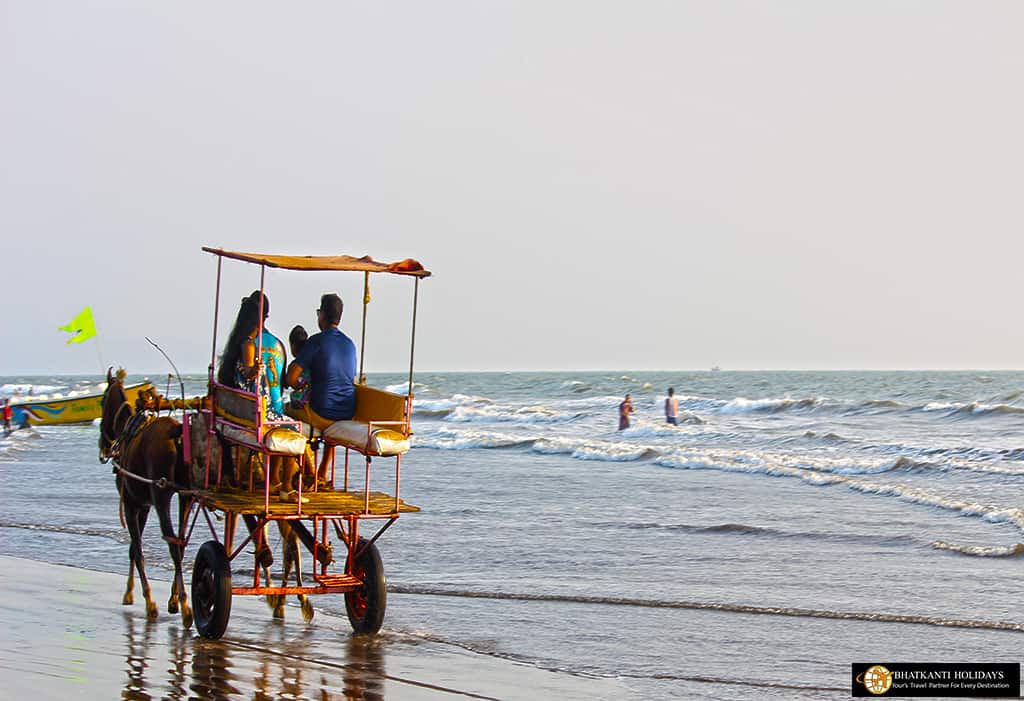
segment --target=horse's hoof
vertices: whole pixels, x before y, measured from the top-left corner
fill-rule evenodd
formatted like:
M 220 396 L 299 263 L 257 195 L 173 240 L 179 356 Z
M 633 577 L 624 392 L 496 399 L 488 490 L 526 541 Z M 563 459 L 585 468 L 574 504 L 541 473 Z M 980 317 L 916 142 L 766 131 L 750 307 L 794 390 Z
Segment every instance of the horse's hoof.
M 183 625 L 186 629 L 190 629 L 193 624 L 193 615 L 191 610 L 186 603 L 182 610 L 182 621 Z
M 279 603 L 273 610 L 273 618 L 278 619 L 284 619 L 285 615 L 285 607 L 283 603 Z
M 158 607 L 155 602 L 149 601 L 146 606 L 147 612 L 147 618 L 154 620 L 158 618 Z
M 266 545 L 261 546 L 256 553 L 256 562 L 257 566 L 266 569 L 272 566 L 274 560 L 272 550 Z
M 129 592 L 124 595 L 122 600 L 122 604 L 128 606 L 134 603 L 133 593 Z
M 326 566 L 334 562 L 333 549 L 331 545 L 318 544 L 316 551 L 317 553 L 317 559 L 320 564 Z
M 301 609 L 303 617 L 307 624 L 313 620 L 315 611 L 309 598 L 305 596 L 301 596 Z
M 178 604 L 176 600 L 173 599 L 168 601 L 167 609 L 169 614 L 177 614 L 179 610 Z

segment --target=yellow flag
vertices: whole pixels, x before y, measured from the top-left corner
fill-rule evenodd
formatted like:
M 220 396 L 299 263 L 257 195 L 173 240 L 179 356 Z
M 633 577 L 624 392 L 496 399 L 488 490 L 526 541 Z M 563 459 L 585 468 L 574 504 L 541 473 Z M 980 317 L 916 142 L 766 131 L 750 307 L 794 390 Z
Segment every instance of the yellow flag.
M 81 343 L 97 334 L 91 310 L 91 308 L 87 306 L 67 325 L 59 327 L 60 330 L 75 334 L 77 334 L 68 340 L 66 344 L 77 343 Z

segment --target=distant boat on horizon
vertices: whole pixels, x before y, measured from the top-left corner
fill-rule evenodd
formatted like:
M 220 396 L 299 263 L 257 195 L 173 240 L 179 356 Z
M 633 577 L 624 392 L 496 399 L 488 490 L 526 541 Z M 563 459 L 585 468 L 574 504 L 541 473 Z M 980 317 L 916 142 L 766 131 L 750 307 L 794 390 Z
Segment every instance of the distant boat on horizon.
M 710 369 L 711 372 L 720 372 L 721 370 L 721 368 L 717 365 L 713 366 Z

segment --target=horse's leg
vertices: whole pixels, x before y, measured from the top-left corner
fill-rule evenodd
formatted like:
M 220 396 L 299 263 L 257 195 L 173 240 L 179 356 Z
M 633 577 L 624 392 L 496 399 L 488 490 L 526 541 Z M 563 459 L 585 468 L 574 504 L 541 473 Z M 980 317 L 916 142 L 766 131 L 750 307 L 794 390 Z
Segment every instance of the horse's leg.
M 289 524 L 292 529 L 294 534 L 311 553 L 316 552 L 318 562 L 322 565 L 328 565 L 334 561 L 332 547 L 328 544 L 317 542 L 316 538 L 309 530 L 302 521 L 296 520 Z
M 161 489 L 153 486 L 153 502 L 159 518 L 163 537 L 166 542 L 175 567 L 175 573 L 171 591 L 171 599 L 168 604 L 168 611 L 173 613 L 171 601 L 176 600 L 180 607 L 182 622 L 185 628 L 190 628 L 193 621 L 193 615 L 188 603 L 186 591 L 183 580 L 182 563 L 184 548 L 183 542 L 175 533 L 170 514 L 170 501 L 172 492 L 168 489 Z
M 178 588 L 177 579 L 176 577 L 172 580 L 170 593 L 167 605 L 167 611 L 171 614 L 176 614 L 179 612 L 178 595 Z
M 290 544 L 294 537 L 290 535 L 290 526 L 284 521 L 278 520 L 277 523 L 279 532 L 281 537 L 282 551 L 282 567 L 283 571 L 281 587 L 287 587 L 291 571 L 293 554 L 291 551 Z M 273 618 L 284 618 L 285 612 L 285 608 L 286 596 L 283 595 L 267 596 L 267 603 L 273 610 Z
M 129 530 L 131 540 L 130 551 L 131 559 L 138 573 L 146 606 L 147 619 L 155 619 L 158 615 L 158 607 L 152 598 L 150 586 L 145 571 L 145 564 L 142 545 L 142 538 L 149 512 L 149 505 L 140 506 L 131 499 L 126 497 L 125 502 L 126 524 Z M 133 603 L 133 596 L 132 591 L 135 585 L 129 575 L 129 587 L 123 600 L 124 605 Z
M 126 589 L 123 595 L 122 604 L 127 606 L 134 604 L 133 588 L 134 590 L 134 577 L 135 569 L 134 548 L 130 544 L 129 549 L 129 571 L 127 577 Z
M 290 554 L 289 560 L 293 560 L 295 569 L 296 586 L 303 587 L 301 571 L 301 550 L 298 537 L 294 530 L 289 527 L 286 547 Z M 314 616 L 314 610 L 311 602 L 308 596 L 304 594 L 299 594 L 298 599 L 300 603 L 303 617 L 307 623 L 311 622 Z
M 252 536 L 252 541 L 255 549 L 256 566 L 268 570 L 273 563 L 273 553 L 265 541 L 265 539 L 258 538 L 256 532 L 258 521 L 256 517 L 252 515 L 243 514 L 243 519 L 249 532 Z
M 187 600 L 186 592 L 179 590 L 179 584 L 177 576 L 172 582 L 170 594 L 167 607 L 170 614 L 177 614 L 179 611 L 179 600 L 183 599 Z M 190 502 L 179 495 L 178 501 L 179 509 L 179 520 L 178 533 L 184 535 L 187 524 L 187 506 Z M 184 544 L 182 544 L 182 557 L 184 553 Z
M 136 543 L 138 542 L 136 516 L 134 511 L 129 511 L 127 507 L 122 503 L 121 507 L 129 533 L 130 540 L 129 547 L 129 570 L 127 578 L 126 588 L 122 600 L 122 604 L 127 606 L 134 604 L 134 577 L 136 566 Z
M 134 575 L 136 567 L 136 558 L 137 544 L 140 540 L 140 535 L 138 531 L 137 515 L 135 509 L 124 503 L 124 498 L 122 494 L 122 508 L 125 519 L 125 524 L 128 529 L 130 538 L 129 549 L 129 569 L 126 586 L 122 601 L 122 605 L 132 605 L 134 602 Z

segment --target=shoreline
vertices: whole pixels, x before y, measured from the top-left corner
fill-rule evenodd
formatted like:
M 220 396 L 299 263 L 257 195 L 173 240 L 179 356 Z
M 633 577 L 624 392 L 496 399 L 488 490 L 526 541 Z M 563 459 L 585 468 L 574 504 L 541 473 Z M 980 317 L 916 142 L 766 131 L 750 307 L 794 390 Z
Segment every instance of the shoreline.
M 389 699 L 393 701 L 440 699 L 622 699 L 633 695 L 615 679 L 586 678 L 474 653 L 456 647 L 386 632 L 371 638 L 353 636 L 346 620 L 317 611 L 313 622 L 305 624 L 297 607 L 289 606 L 285 621 L 275 620 L 260 597 L 234 596 L 230 628 L 220 641 L 205 640 L 182 627 L 180 617 L 165 612 L 170 583 L 151 578 L 154 598 L 161 610 L 157 621 L 147 621 L 137 581 L 134 605 L 121 605 L 125 576 L 0 555 L 0 609 L 5 624 L 0 639 L 1 699 L 67 699 L 86 693 L 86 698 L 200 698 Z

